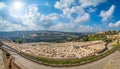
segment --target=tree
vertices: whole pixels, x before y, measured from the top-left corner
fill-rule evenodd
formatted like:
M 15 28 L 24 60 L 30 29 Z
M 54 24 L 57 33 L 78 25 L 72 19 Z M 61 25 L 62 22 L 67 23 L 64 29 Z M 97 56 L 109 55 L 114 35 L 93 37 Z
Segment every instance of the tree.
M 108 43 L 112 42 L 112 39 L 107 39 L 104 41 Z
M 14 39 L 13 42 L 18 43 L 25 43 L 27 41 L 23 38 L 16 38 L 18 39 Z
M 113 30 L 111 31 L 107 31 L 105 32 L 107 36 L 108 35 L 115 35 L 119 33 L 118 31 Z

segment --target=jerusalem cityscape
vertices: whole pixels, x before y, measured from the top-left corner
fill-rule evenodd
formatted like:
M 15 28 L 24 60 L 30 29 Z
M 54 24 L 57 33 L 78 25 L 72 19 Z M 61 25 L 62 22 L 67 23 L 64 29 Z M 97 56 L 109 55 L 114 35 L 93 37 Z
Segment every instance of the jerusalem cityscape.
M 119 6 L 120 4 L 119 0 L 0 0 L 0 69 L 120 69 L 120 18 L 119 14 L 120 8 Z

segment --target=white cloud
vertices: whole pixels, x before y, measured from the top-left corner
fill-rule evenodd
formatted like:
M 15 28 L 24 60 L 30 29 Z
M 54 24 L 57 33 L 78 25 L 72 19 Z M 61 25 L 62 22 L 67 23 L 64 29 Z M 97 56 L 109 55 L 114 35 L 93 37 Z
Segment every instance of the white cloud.
M 115 6 L 113 5 L 108 9 L 110 10 L 106 11 L 102 10 L 100 14 L 101 18 L 102 16 L 102 21 L 106 21 L 110 18 L 111 18 L 113 13 L 115 9 Z
M 67 0 L 59 0 L 61 1 L 57 1 L 54 6 L 56 8 L 61 10 L 62 12 L 62 17 L 65 18 L 69 19 L 70 22 L 81 23 L 89 20 L 90 15 L 88 15 L 90 14 L 86 12 L 79 4 L 79 6 L 77 5 L 73 5 L 75 4 L 74 0 L 69 0 L 71 1 Z M 75 18 L 71 15 L 74 14 L 76 14 L 76 17 Z
M 115 27 L 116 26 L 112 23 L 108 23 L 110 24 L 107 26 L 111 27 Z
M 51 27 L 51 29 L 57 30 L 61 30 L 65 28 L 64 27 L 68 24 L 59 23 L 58 24 Z
M 70 7 L 74 2 L 74 0 L 59 0 L 61 1 L 57 1 L 54 6 L 54 7 L 58 9 L 62 9 Z
M 96 31 L 96 28 L 93 27 L 88 25 L 77 25 L 74 23 L 68 23 L 70 24 L 64 23 L 59 23 L 56 25 L 51 27 L 51 29 L 63 31 L 67 32 L 66 31 L 72 32 L 70 31 L 77 32 L 91 32 Z M 77 27 L 77 28 L 76 29 L 76 27 Z
M 113 28 L 116 27 L 120 27 L 120 20 L 115 23 L 109 23 L 109 25 L 108 26 Z
M 6 7 L 5 3 L 4 2 L 0 2 L 0 9 L 2 9 Z
M 120 21 L 118 21 L 115 23 L 115 27 L 120 27 Z
M 72 18 L 71 15 L 72 11 L 71 8 L 74 3 L 75 3 L 74 0 L 59 0 L 61 1 L 57 1 L 54 6 L 55 8 L 61 10 L 62 12 L 62 16 L 66 17 L 70 19 Z
M 57 20 L 58 19 L 58 15 L 56 13 L 52 13 L 50 14 L 46 16 L 47 15 L 42 15 L 40 19 L 40 21 L 52 20 L 50 21 Z
M 92 27 L 88 25 L 87 26 L 85 25 L 81 25 L 78 27 L 78 31 L 81 32 L 89 32 L 94 31 L 96 30 Z
M 54 6 L 55 8 L 61 10 L 63 15 L 69 17 L 67 18 L 71 18 L 71 12 L 72 14 L 71 8 L 74 3 L 75 3 L 74 0 L 59 0 L 61 1 L 57 1 Z
M 95 9 L 91 8 L 92 7 L 90 6 L 95 7 L 101 3 L 105 2 L 107 0 L 96 0 L 98 1 L 94 0 L 79 0 L 79 5 L 78 3 L 76 4 L 75 0 L 59 0 L 61 1 L 57 1 L 54 6 L 55 8 L 61 10 L 62 12 L 62 17 L 65 18 L 69 19 L 70 22 L 78 23 L 82 23 L 89 20 L 90 18 L 90 14 L 88 12 L 93 12 L 97 9 L 93 8 Z M 71 15 L 75 13 L 77 15 L 75 17 Z M 86 10 L 85 10 L 86 7 L 89 7 L 87 12 Z
M 36 4 L 31 4 L 29 7 L 29 12 L 32 13 L 36 14 L 38 12 L 38 8 Z
M 96 11 L 96 9 L 94 8 L 89 7 L 91 8 L 87 9 L 89 10 L 87 11 L 91 13 Z
M 95 7 L 99 4 L 105 2 L 107 0 L 79 0 L 79 1 L 81 5 L 81 7 L 84 7 L 82 8 L 91 6 Z
M 30 6 L 29 4 L 28 12 L 27 12 L 21 17 L 19 17 L 19 18 L 13 15 L 11 16 L 17 20 L 13 22 L 13 20 L 8 18 L 9 19 L 1 19 L 0 22 L 0 27 L 1 25 L 0 30 L 2 30 L 2 29 L 10 31 L 11 30 L 40 30 L 49 29 L 49 27 L 51 27 L 55 21 L 56 20 L 58 19 L 58 14 L 54 13 L 53 13 L 46 15 L 40 14 L 40 12 L 38 12 L 38 6 L 35 4 L 31 4 Z M 9 14 L 11 14 L 10 12 Z
M 71 18 L 71 9 L 70 8 L 67 8 L 63 9 L 63 15 L 68 16 L 66 17 Z
M 75 24 L 73 23 L 58 23 L 58 24 L 51 26 L 50 30 L 51 29 L 54 30 L 67 31 L 74 31 L 75 32 L 74 28 L 75 30 Z
M 37 5 L 33 4 L 29 6 L 29 10 L 28 13 L 25 14 L 22 19 L 22 24 L 25 25 L 30 28 L 37 29 L 35 28 L 42 29 L 47 29 L 51 26 L 53 25 L 54 21 L 58 19 L 58 15 L 56 13 L 52 13 L 47 15 L 40 14 L 40 12 L 38 12 L 38 8 Z
M 85 22 L 89 20 L 90 18 L 90 14 L 86 12 L 85 11 L 82 7 L 81 9 L 81 6 L 74 6 L 71 8 L 67 8 L 63 9 L 63 14 L 66 18 L 66 15 L 70 20 L 70 22 L 79 23 Z M 77 14 L 76 18 L 73 18 L 72 15 L 73 13 Z
M 38 12 L 38 8 L 36 4 L 33 4 L 29 6 L 29 10 L 28 13 L 27 13 L 21 18 L 22 22 L 22 24 L 28 27 L 28 28 L 32 28 L 33 29 L 37 28 L 36 22 L 37 23 L 39 21 L 40 13 Z
M 94 0 L 79 0 L 79 4 L 77 3 L 76 5 L 75 1 L 71 0 L 70 1 L 68 4 L 68 2 L 69 0 L 59 0 L 61 1 L 57 1 L 54 6 L 55 8 L 61 10 L 62 12 L 62 14 L 61 14 L 63 18 L 69 19 L 70 22 L 66 23 L 58 23 L 58 24 L 51 27 L 53 29 L 59 30 L 70 31 L 79 32 L 77 31 L 82 32 L 86 32 L 84 31 L 88 32 L 92 31 L 96 31 L 97 28 L 95 28 L 91 26 L 87 25 L 86 27 L 86 25 L 82 25 L 81 23 L 85 23 L 84 22 L 89 20 L 90 18 L 90 14 L 88 13 L 91 13 L 97 10 L 96 9 L 95 7 L 101 3 L 105 2 L 107 0 L 96 0 L 98 1 Z M 71 14 L 76 14 L 76 15 L 75 17 Z M 87 9 L 87 10 L 85 9 L 86 7 Z
M 5 19 L 0 22 L 0 30 L 10 30 L 8 31 L 17 30 L 49 30 L 47 29 L 52 30 L 60 31 L 79 32 L 86 32 L 95 31 L 95 29 L 97 29 L 92 26 L 86 25 L 82 25 L 83 22 L 84 24 L 84 22 L 89 20 L 90 18 L 90 12 L 94 12 L 95 10 L 95 6 L 96 6 L 101 3 L 103 2 L 103 0 L 99 1 L 99 0 L 94 3 L 91 3 L 91 1 L 86 2 L 88 1 L 84 0 L 86 1 L 81 0 L 80 3 L 81 4 L 77 4 L 76 5 L 75 0 L 60 0 L 56 2 L 54 6 L 57 9 L 61 10 L 62 12 L 61 14 L 55 13 L 45 14 L 47 15 L 42 14 L 38 11 L 39 9 L 37 5 L 38 4 L 30 4 L 26 11 L 22 16 L 18 17 L 19 14 L 17 15 L 13 13 L 13 11 L 9 13 L 14 19 L 15 17 L 17 21 L 22 21 L 18 23 L 17 22 L 15 23 L 9 20 L 10 19 Z M 61 19 L 64 19 L 64 17 L 66 21 L 63 20 L 63 22 Z M 49 3 L 46 3 L 46 7 L 48 4 Z M 85 10 L 85 7 L 89 7 L 87 8 Z M 90 2 L 90 4 L 87 3 Z M 75 13 L 75 17 L 74 15 Z M 60 21 L 59 20 L 60 18 Z
M 88 20 L 89 20 L 90 15 L 88 13 L 84 13 L 82 16 L 78 16 L 75 20 L 76 23 L 79 23 L 84 22 Z
M 0 17 L 0 31 L 11 31 L 15 30 L 13 31 L 22 30 L 30 30 L 24 26 L 23 26 L 19 24 L 12 23 L 12 22 L 2 17 Z
M 56 13 L 52 13 L 46 16 L 47 15 L 41 15 L 39 22 L 40 22 L 39 25 L 40 25 L 46 28 L 46 29 L 53 25 L 56 20 L 58 19 L 58 15 Z

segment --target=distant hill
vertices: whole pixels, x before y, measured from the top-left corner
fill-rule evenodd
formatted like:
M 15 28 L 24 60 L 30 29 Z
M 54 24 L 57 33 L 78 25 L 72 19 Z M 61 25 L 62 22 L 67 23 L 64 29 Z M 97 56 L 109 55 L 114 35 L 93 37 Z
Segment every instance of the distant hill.
M 73 38 L 76 38 L 87 34 L 89 33 L 81 33 L 71 32 L 67 32 L 53 31 L 15 31 L 11 32 L 0 32 L 0 37 L 1 39 L 16 40 L 21 38 L 25 40 L 27 42 L 59 42 L 69 40 Z

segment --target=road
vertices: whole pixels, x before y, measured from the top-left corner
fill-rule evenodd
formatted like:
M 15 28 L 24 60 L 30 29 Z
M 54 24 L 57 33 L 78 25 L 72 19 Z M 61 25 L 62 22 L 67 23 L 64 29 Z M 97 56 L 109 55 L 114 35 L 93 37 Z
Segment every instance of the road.
M 7 50 L 11 55 L 15 57 L 16 61 L 16 63 L 20 64 L 20 65 L 26 69 L 103 69 L 104 68 L 105 69 L 105 66 L 108 64 L 109 60 L 114 59 L 120 56 L 120 52 L 117 51 L 106 57 L 97 61 L 87 64 L 83 65 L 76 66 L 70 67 L 55 67 L 47 66 L 36 63 L 24 58 L 15 52 L 14 51 L 10 51 L 11 49 L 7 47 L 3 46 L 3 48 Z

